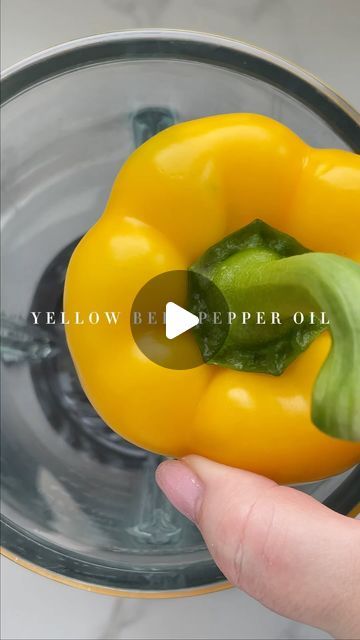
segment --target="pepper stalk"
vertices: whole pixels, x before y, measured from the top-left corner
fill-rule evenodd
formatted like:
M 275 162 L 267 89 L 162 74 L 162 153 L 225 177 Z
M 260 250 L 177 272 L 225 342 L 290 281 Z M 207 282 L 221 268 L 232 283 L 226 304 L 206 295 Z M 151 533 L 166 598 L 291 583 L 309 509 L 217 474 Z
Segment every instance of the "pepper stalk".
M 208 359 L 210 335 L 209 326 L 199 325 L 193 330 L 206 363 L 239 370 L 281 375 L 286 368 L 324 329 L 319 319 L 314 323 L 308 319 L 300 325 L 294 323 L 293 314 L 300 311 L 306 316 L 313 311 L 318 318 L 323 311 L 328 319 L 332 342 L 331 350 L 318 375 L 312 391 L 312 421 L 319 429 L 332 436 L 350 440 L 360 440 L 360 265 L 349 259 L 333 254 L 311 252 L 294 239 L 258 219 L 227 237 L 212 247 L 191 267 L 190 308 L 194 314 L 206 308 L 209 313 L 216 311 L 219 296 L 214 296 L 214 287 L 205 285 L 206 279 L 212 283 L 222 295 L 230 311 L 236 314 L 234 321 L 226 330 L 221 347 Z M 281 324 L 256 324 L 254 318 L 259 310 L 269 314 L 275 310 L 279 312 Z M 239 320 L 244 310 L 250 312 L 252 320 L 245 325 Z

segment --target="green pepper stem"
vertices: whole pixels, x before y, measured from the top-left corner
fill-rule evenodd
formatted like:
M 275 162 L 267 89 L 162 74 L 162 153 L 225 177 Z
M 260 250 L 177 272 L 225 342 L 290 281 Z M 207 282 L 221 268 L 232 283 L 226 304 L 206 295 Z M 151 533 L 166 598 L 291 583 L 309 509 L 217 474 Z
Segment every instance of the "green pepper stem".
M 266 314 L 275 309 L 284 320 L 281 325 L 259 325 L 254 322 L 244 325 L 238 320 L 232 325 L 222 347 L 210 362 L 239 370 L 261 371 L 278 375 L 305 349 L 324 327 L 306 322 L 300 326 L 293 323 L 294 312 L 326 314 L 332 339 L 332 347 L 316 379 L 312 394 L 312 422 L 323 431 L 332 436 L 350 440 L 360 440 L 360 265 L 349 259 L 331 254 L 309 252 L 290 237 L 275 230 L 260 221 L 256 221 L 209 250 L 191 269 L 196 273 L 201 273 L 214 282 L 225 298 L 230 310 L 239 315 L 244 308 L 253 316 L 257 310 Z M 211 309 L 211 299 L 206 302 Z M 201 336 L 198 340 L 201 350 Z
M 310 305 L 314 311 L 325 312 L 330 323 L 329 328 L 332 338 L 332 348 L 317 377 L 312 394 L 312 421 L 321 429 L 331 435 L 352 440 L 360 440 L 360 266 L 351 260 L 333 254 L 315 253 L 308 253 L 268 263 L 255 272 L 253 282 L 249 279 L 249 286 L 259 287 L 258 294 L 264 288 L 277 288 L 277 298 L 289 293 L 289 288 L 294 289 L 290 299 L 296 299 L 301 307 Z M 284 306 L 288 306 L 289 299 Z

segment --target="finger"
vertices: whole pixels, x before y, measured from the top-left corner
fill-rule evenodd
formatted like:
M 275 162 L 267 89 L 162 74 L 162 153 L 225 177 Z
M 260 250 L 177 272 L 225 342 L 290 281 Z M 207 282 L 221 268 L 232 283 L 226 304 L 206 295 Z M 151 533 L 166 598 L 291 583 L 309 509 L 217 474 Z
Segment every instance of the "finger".
M 359 603 L 360 599 L 360 524 L 331 511 L 312 498 L 292 488 L 280 486 L 268 479 L 248 472 L 230 468 L 196 456 L 190 456 L 181 461 L 165 461 L 157 470 L 157 482 L 174 506 L 197 524 L 215 561 L 229 581 L 280 614 L 314 626 L 318 626 L 342 637 L 360 637 Z

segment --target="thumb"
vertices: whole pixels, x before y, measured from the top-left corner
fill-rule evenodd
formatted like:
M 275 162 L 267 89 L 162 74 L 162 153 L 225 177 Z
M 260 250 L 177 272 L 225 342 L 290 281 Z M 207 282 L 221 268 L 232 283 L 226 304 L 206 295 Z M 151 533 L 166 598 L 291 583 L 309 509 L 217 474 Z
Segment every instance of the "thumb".
M 230 468 L 196 456 L 189 456 L 180 461 L 165 461 L 158 467 L 156 476 L 159 486 L 177 509 L 197 524 L 216 563 L 230 582 L 278 613 L 304 623 L 319 627 L 341 638 L 360 638 L 360 523 L 335 513 L 308 496 L 294 489 L 279 485 L 268 479 L 249 472 Z

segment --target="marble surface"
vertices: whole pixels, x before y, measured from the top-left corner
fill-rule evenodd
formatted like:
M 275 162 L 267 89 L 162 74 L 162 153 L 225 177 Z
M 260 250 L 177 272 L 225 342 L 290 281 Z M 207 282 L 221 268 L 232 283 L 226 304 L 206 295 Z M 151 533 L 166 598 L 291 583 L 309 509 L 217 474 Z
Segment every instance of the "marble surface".
M 292 60 L 320 77 L 356 107 L 360 108 L 360 85 L 357 80 L 359 53 L 360 2 L 356 0 L 303 0 L 299 2 L 292 0 L 2 0 L 2 64 L 3 68 L 35 52 L 64 41 L 96 33 L 143 27 L 164 27 L 194 29 L 231 36 L 270 50 Z M 160 601 L 123 600 L 72 589 L 33 574 L 3 558 L 1 577 L 2 585 L 1 596 L 2 622 L 1 637 L 5 639 L 104 639 L 119 638 L 136 639 L 169 638 L 174 639 L 224 639 L 327 638 L 323 632 L 293 623 L 269 611 L 244 594 L 235 590 L 194 598 Z
M 99 595 L 64 586 L 29 572 L 2 557 L 2 587 L 1 602 L 2 620 L 1 639 L 6 640 L 100 640 L 123 639 L 131 640 L 192 639 L 221 640 L 324 639 L 330 637 L 321 631 L 302 625 L 294 623 L 267 610 L 245 594 L 234 589 L 199 597 L 164 600 L 130 600 Z

